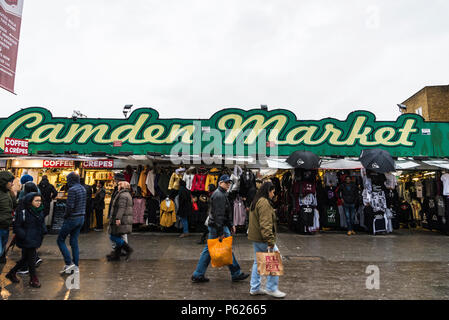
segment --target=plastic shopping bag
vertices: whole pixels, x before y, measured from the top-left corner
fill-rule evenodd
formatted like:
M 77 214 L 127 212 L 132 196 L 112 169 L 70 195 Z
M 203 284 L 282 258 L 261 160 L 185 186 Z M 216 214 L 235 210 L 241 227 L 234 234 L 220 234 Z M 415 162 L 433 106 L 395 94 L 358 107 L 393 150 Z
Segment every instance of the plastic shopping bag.
M 232 236 L 225 238 L 220 242 L 219 238 L 215 239 L 209 239 L 207 243 L 208 243 L 209 255 L 210 253 L 212 267 L 220 267 L 230 265 L 233 263 L 232 250 Z
M 257 262 L 257 270 L 259 275 L 268 276 L 280 276 L 284 274 L 284 270 L 280 253 L 276 251 L 276 252 L 256 252 Z

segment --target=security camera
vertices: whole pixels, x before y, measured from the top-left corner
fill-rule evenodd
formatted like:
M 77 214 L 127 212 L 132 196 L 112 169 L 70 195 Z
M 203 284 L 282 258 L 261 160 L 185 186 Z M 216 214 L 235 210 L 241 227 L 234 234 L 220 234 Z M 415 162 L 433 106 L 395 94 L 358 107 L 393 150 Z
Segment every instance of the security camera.
M 398 107 L 402 110 L 406 110 L 407 108 L 407 106 L 402 104 L 397 104 Z

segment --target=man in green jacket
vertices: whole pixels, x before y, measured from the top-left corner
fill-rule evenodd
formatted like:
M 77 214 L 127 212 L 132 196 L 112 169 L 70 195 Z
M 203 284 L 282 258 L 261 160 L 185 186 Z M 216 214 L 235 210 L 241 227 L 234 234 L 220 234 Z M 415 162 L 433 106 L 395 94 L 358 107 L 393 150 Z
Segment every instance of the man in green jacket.
M 1 171 L 0 174 L 0 263 L 6 263 L 6 258 L 4 254 L 8 240 L 9 236 L 9 230 L 13 219 L 14 201 L 11 195 L 11 191 L 13 182 L 15 178 L 11 172 L 7 171 Z

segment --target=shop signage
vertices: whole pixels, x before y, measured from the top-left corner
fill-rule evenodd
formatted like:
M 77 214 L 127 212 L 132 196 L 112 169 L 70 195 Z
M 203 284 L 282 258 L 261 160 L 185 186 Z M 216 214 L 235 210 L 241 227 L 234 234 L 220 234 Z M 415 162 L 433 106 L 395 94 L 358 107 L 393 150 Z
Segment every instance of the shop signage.
M 19 40 L 21 25 L 21 20 L 23 4 L 23 0 L 0 0 L 0 87 L 12 92 L 14 92 L 14 86 L 16 66 L 18 51 Z
M 4 141 L 4 146 L 5 144 L 4 152 L 5 154 L 18 155 L 28 155 L 28 140 L 10 138 L 5 136 Z
M 83 164 L 83 168 L 87 168 L 91 169 L 95 168 L 102 169 L 102 168 L 106 169 L 110 169 L 114 168 L 114 160 L 94 160 L 92 161 L 84 161 Z
M 114 141 L 113 143 L 113 147 L 122 147 L 123 144 L 122 141 Z
M 88 154 L 100 150 L 110 154 L 122 152 L 145 155 L 149 152 L 168 154 L 188 153 L 193 154 L 218 154 L 244 156 L 264 153 L 268 156 L 286 156 L 297 150 L 308 150 L 322 156 L 359 156 L 363 149 L 372 148 L 382 148 L 388 151 L 394 156 L 421 156 L 440 157 L 449 156 L 449 123 L 441 122 L 427 122 L 418 114 L 403 114 L 395 121 L 377 121 L 373 113 L 365 111 L 354 111 L 343 121 L 331 118 L 319 120 L 298 120 L 291 111 L 280 109 L 270 111 L 255 109 L 246 111 L 239 109 L 225 109 L 216 113 L 209 119 L 202 120 L 182 119 L 160 119 L 156 110 L 148 108 L 137 109 L 126 119 L 94 119 L 82 118 L 75 121 L 71 118 L 56 118 L 46 109 L 34 107 L 20 110 L 6 119 L 0 119 L 0 149 L 4 150 L 4 137 L 11 137 L 29 140 L 29 151 L 35 153 L 39 150 L 51 150 L 55 153 L 63 154 L 67 150 L 76 150 L 81 154 Z M 123 146 L 119 149 L 113 147 L 114 141 L 121 141 Z M 430 130 L 428 135 L 422 135 L 422 128 Z
M 43 167 L 46 168 L 69 168 L 74 167 L 74 161 L 70 160 L 44 160 L 43 163 Z

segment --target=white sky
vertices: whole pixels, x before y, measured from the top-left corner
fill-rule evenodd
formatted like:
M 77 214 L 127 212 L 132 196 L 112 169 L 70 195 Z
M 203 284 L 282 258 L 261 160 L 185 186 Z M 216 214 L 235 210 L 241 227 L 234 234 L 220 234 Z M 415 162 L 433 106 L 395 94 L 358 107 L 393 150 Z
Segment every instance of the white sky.
M 320 119 L 326 117 L 345 119 L 349 112 L 359 109 L 371 110 L 381 120 L 394 120 L 399 114 L 396 105 L 427 85 L 449 84 L 449 0 L 397 0 L 393 1 L 329 0 L 243 0 L 126 0 L 25 0 L 16 77 L 16 96 L 0 88 L 0 117 L 5 117 L 22 108 L 32 106 L 45 106 L 56 116 L 71 116 L 73 110 L 78 110 L 90 117 L 121 117 L 124 104 L 157 109 L 162 117 L 208 118 L 217 111 L 225 107 L 256 108 L 265 103 L 271 108 L 284 108 L 293 111 L 299 119 Z

